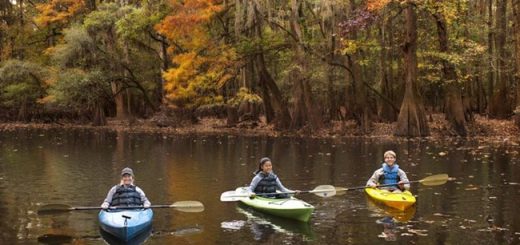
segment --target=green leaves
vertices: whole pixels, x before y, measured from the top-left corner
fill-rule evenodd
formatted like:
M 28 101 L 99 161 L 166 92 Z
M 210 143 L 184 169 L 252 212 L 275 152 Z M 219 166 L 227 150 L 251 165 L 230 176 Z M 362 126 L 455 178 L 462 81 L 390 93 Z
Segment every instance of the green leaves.
M 70 69 L 61 71 L 57 76 L 57 80 L 50 86 L 49 92 L 49 96 L 46 100 L 51 103 L 55 103 L 57 105 L 71 108 L 80 109 L 90 108 L 97 104 L 107 102 L 111 97 L 110 83 L 106 79 L 103 73 L 97 70 L 89 72 L 78 69 Z
M 70 28 L 64 30 L 64 42 L 56 46 L 55 48 L 48 51 L 52 56 L 52 60 L 61 67 L 85 67 L 90 65 L 94 60 L 93 55 L 97 52 L 94 41 L 87 32 L 87 30 L 82 26 L 77 25 Z
M 26 103 L 35 104 L 39 98 L 41 98 L 45 93 L 45 85 L 43 82 L 45 75 L 45 70 L 38 65 L 30 62 L 15 60 L 10 60 L 0 67 L 0 100 L 4 105 L 13 106 L 18 106 L 22 103 Z
M 244 87 L 241 87 L 236 95 L 232 99 L 228 100 L 227 104 L 234 106 L 239 106 L 242 102 L 246 102 L 252 104 L 258 104 L 262 103 L 262 98 L 258 95 L 252 92 L 248 89 Z

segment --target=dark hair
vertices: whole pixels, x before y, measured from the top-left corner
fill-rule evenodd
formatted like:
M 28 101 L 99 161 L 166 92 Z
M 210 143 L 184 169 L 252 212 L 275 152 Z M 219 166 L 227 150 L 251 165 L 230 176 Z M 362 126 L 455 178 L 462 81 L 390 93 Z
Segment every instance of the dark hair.
M 260 159 L 258 169 L 255 173 L 256 174 L 260 173 L 261 171 L 262 173 L 262 168 L 265 163 L 269 161 L 269 162 L 271 161 L 268 157 L 264 157 Z

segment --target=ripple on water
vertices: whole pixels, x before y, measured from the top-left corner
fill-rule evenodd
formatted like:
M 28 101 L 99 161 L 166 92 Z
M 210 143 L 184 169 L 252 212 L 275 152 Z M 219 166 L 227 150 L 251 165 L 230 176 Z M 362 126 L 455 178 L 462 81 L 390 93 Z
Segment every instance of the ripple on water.
M 225 229 L 223 230 L 236 231 L 242 229 L 246 224 L 247 222 L 243 220 L 232 220 L 234 221 L 229 221 L 221 222 L 221 228 Z

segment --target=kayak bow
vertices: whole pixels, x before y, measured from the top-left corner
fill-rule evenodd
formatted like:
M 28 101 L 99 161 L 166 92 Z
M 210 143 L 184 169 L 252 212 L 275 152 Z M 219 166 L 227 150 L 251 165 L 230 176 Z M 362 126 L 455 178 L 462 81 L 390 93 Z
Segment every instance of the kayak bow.
M 373 199 L 386 205 L 387 206 L 403 211 L 415 204 L 416 200 L 412 193 L 408 191 L 400 192 L 402 193 L 397 193 L 391 192 L 387 190 L 374 188 L 365 188 L 365 192 Z
M 128 241 L 137 236 L 148 229 L 152 225 L 153 211 L 150 209 L 135 209 L 133 210 L 101 210 L 99 213 L 99 221 L 102 229 L 108 233 L 124 241 Z

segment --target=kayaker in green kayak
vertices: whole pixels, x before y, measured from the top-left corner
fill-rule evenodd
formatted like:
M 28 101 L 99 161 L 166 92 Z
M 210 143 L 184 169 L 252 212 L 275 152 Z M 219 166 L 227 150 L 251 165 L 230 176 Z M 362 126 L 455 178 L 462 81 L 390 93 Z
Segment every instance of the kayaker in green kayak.
M 142 189 L 134 185 L 134 177 L 133 170 L 127 167 L 122 170 L 121 175 L 121 182 L 110 189 L 105 200 L 101 205 L 102 209 L 106 209 L 112 206 L 142 206 L 147 209 L 151 204 Z
M 270 159 L 265 157 L 260 160 L 258 170 L 254 173 L 255 175 L 249 187 L 249 192 L 254 194 L 265 193 L 274 193 L 278 190 L 282 192 L 294 192 L 298 193 L 298 190 L 291 190 L 284 187 L 277 175 L 273 173 L 272 168 L 272 163 Z M 262 197 L 277 198 L 286 198 L 289 196 L 286 194 L 270 194 L 268 195 L 262 195 Z
M 366 186 L 375 188 L 379 185 L 396 184 L 391 186 L 381 187 L 381 189 L 386 189 L 393 192 L 401 192 L 409 189 L 410 187 L 409 181 L 406 174 L 399 166 L 396 162 L 396 153 L 392 150 L 384 152 L 384 161 L 381 168 L 375 171 L 367 182 Z

